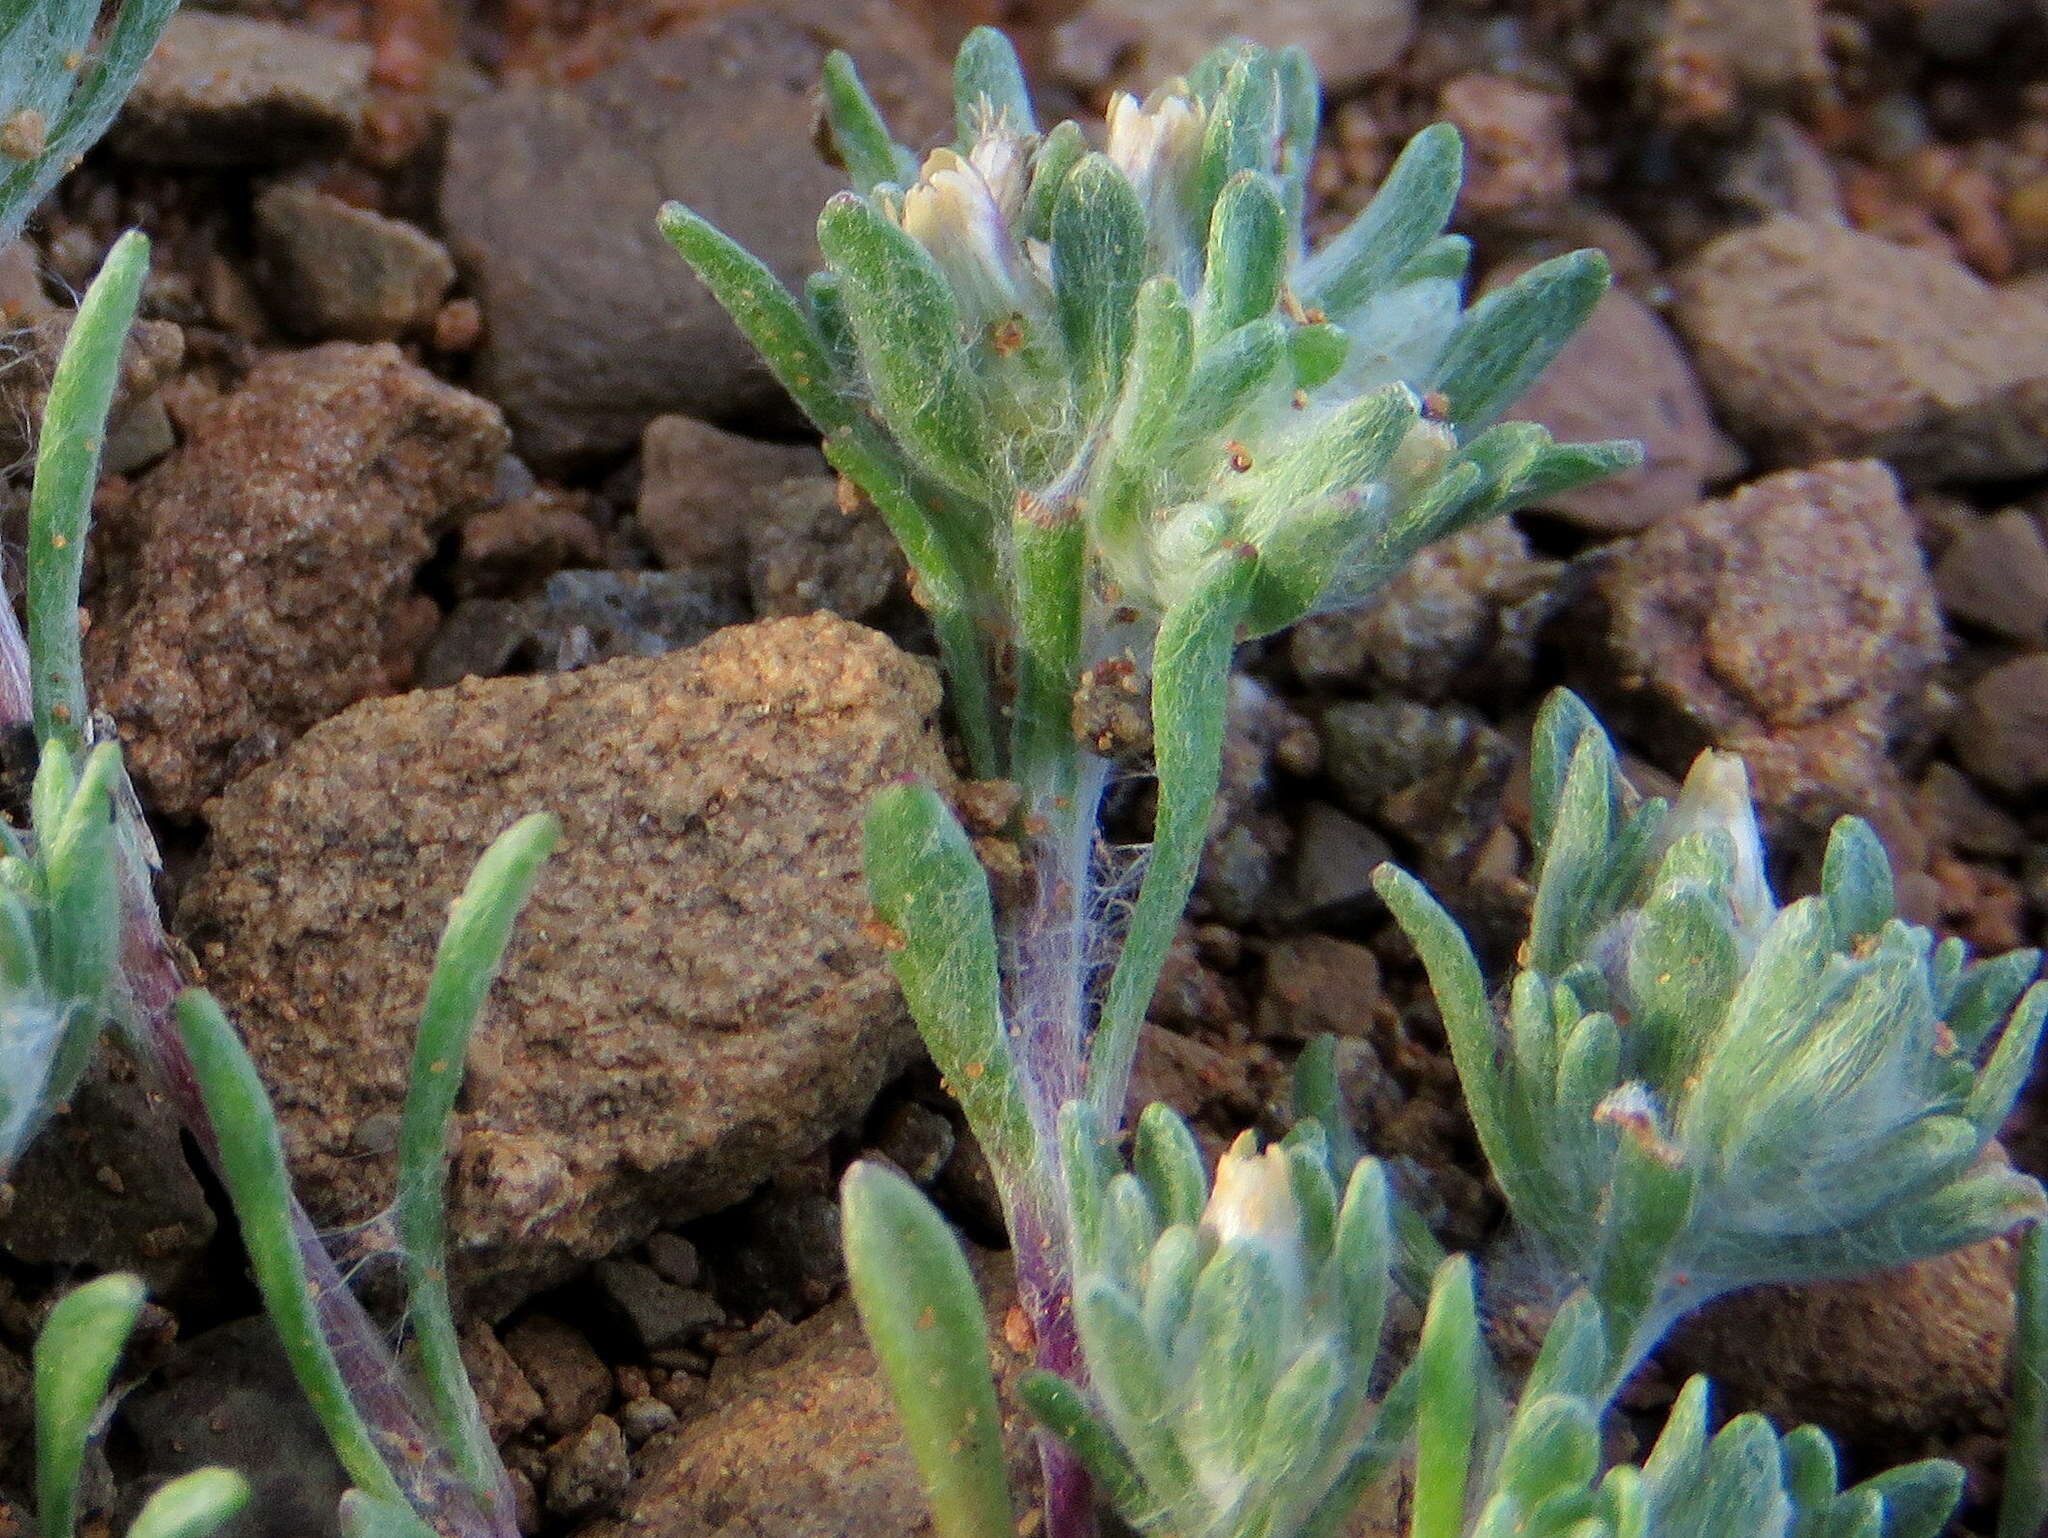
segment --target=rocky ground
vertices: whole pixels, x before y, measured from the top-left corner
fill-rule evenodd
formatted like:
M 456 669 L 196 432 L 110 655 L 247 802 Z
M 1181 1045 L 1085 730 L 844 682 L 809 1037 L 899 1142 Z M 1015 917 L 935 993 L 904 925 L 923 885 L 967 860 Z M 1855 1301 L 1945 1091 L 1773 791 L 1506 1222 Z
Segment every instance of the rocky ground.
M 999 1239 L 986 1167 L 932 1078 L 864 920 L 856 825 L 865 794 L 904 771 L 949 774 L 924 634 L 879 521 L 840 490 L 754 357 L 653 231 L 663 198 L 690 202 L 796 279 L 836 175 L 814 152 L 815 82 L 826 49 L 848 47 L 905 138 L 930 143 L 949 120 L 947 51 L 973 21 L 1013 26 L 1053 107 L 1086 117 L 1238 28 L 1310 49 L 1330 86 L 1318 220 L 1357 208 L 1408 132 L 1447 117 L 1468 135 L 1473 171 L 1458 214 L 1487 281 L 1567 245 L 1603 245 L 1621 282 L 1522 411 L 1567 436 L 1642 438 L 1644 469 L 1431 551 L 1367 611 L 1317 619 L 1243 657 L 1217 835 L 1150 1028 L 1136 1096 L 1171 1100 L 1213 1133 L 1278 1120 L 1292 1054 L 1332 1030 L 1360 1119 L 1454 1245 L 1484 1245 L 1497 1218 L 1425 991 L 1365 880 L 1390 855 L 1421 871 L 1505 960 L 1526 911 L 1525 727 L 1544 688 L 1581 687 L 1622 732 L 1639 784 L 1662 787 L 1709 743 L 1746 755 L 1796 890 L 1832 817 L 1856 810 L 1882 830 L 1912 915 L 1992 951 L 2048 940 L 2048 14 L 2033 0 L 1122 0 L 847 0 L 502 1 L 456 12 L 430 0 L 190 0 L 115 130 L 0 263 L 0 463 L 20 460 L 69 305 L 120 228 L 148 228 L 158 256 L 125 369 L 92 555 L 88 663 L 170 854 L 176 928 L 245 1031 L 278 1100 L 305 1201 L 347 1241 L 385 1202 L 412 1012 L 444 905 L 484 842 L 525 810 L 562 812 L 569 835 L 526 916 L 461 1116 L 454 1212 L 476 1374 L 535 1532 L 797 1538 L 922 1531 L 909 1477 L 842 1297 L 834 1178 L 857 1151 L 887 1154 L 981 1240 Z M 53 1288 L 91 1269 L 140 1269 L 158 1299 L 146 1378 L 109 1443 L 120 1502 L 203 1460 L 250 1469 L 264 1495 L 241 1532 L 291 1538 L 329 1530 L 337 1477 L 270 1344 L 217 1201 L 130 1066 L 112 1053 L 18 1175 L 0 1230 L 0 1484 L 24 1473 L 25 1349 Z M 1742 1299 L 1669 1353 L 1726 1379 L 1730 1401 L 1829 1420 L 1871 1460 L 1948 1451 L 1995 1478 L 2010 1258 L 1997 1245 L 1877 1285 Z M 2048 1170 L 2048 1125 L 2030 1105 L 2007 1138 L 2019 1163 Z M 0 506 L 17 546 L 26 484 L 16 464 Z

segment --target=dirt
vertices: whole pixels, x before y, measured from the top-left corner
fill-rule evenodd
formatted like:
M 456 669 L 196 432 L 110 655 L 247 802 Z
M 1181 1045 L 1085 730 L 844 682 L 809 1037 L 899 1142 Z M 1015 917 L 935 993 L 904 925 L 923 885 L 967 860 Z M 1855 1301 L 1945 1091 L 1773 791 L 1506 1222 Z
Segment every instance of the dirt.
M 523 925 L 460 1111 L 456 1223 L 469 1352 L 531 1532 L 759 1537 L 921 1530 L 913 1484 L 842 1291 L 834 1180 L 863 1149 L 894 1157 L 979 1241 L 1001 1239 L 988 1167 L 920 1053 L 863 919 L 856 832 L 865 795 L 904 770 L 949 775 L 927 637 L 876 515 L 840 487 L 751 354 L 652 229 L 662 197 L 699 204 L 793 278 L 814 262 L 813 219 L 840 177 L 812 149 L 820 61 L 845 45 L 913 143 L 944 131 L 948 47 L 974 21 L 1013 24 L 1051 109 L 1087 115 L 1194 58 L 1226 10 L 1210 0 L 512 1 L 192 0 L 127 114 L 0 264 L 0 517 L 18 543 L 28 434 L 74 295 L 127 223 L 152 231 L 156 263 L 124 370 L 87 590 L 91 668 L 173 858 L 165 895 L 279 1098 L 299 1184 L 322 1223 L 360 1225 L 383 1207 L 405 1046 L 443 906 L 481 844 L 521 810 L 556 808 L 569 831 Z M 1288 1066 L 1310 1035 L 1331 1030 L 1363 1135 L 1451 1244 L 1483 1247 L 1500 1224 L 1426 988 L 1365 879 L 1389 855 L 1425 873 L 1502 968 L 1527 922 L 1527 723 L 1544 690 L 1572 681 L 1610 712 L 1637 783 L 1658 790 L 1707 744 L 1750 758 L 1790 892 L 1810 888 L 1828 819 L 1853 809 L 1877 820 L 1913 915 L 1989 948 L 2048 943 L 2048 44 L 2029 0 L 1286 0 L 1241 23 L 1315 53 L 1332 81 L 1310 215 L 1324 232 L 1362 204 L 1407 133 L 1449 116 L 1470 138 L 1473 175 L 1457 214 L 1484 284 L 1582 242 L 1610 251 L 1619 287 L 1518 413 L 1575 436 L 1643 439 L 1642 471 L 1446 543 L 1360 612 L 1318 618 L 1242 657 L 1219 820 L 1147 1034 L 1136 1094 L 1179 1104 L 1211 1146 L 1243 1126 L 1285 1127 Z M 266 1493 L 246 1532 L 300 1538 L 326 1520 L 329 1472 L 300 1436 L 262 1437 L 286 1394 L 235 1345 L 261 1327 L 219 1207 L 140 1080 L 111 1058 L 19 1174 L 0 1231 L 0 1483 L 20 1481 L 21 1356 L 56 1285 L 115 1264 L 151 1277 L 168 1356 L 113 1443 L 123 1501 L 190 1461 L 164 1427 L 202 1403 Z M 2007 1262 L 1991 1249 L 1849 1290 L 1766 1293 L 1723 1306 L 1670 1353 L 1723 1379 L 1726 1405 L 1829 1420 L 1861 1460 L 1946 1451 L 1995 1493 Z M 2030 1100 L 2008 1131 L 2016 1161 L 2048 1172 L 2048 1112 Z M 1142 787 L 1115 802 L 1119 826 L 1143 827 Z

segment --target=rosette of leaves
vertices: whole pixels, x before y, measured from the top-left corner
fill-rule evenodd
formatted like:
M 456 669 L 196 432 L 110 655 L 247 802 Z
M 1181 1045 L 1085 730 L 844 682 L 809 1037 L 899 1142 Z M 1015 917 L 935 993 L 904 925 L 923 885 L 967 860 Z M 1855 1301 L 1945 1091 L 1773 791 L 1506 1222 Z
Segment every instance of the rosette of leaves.
M 14 0 L 0 9 L 0 247 L 14 239 L 32 208 L 103 134 L 133 86 L 177 4 L 177 0 L 123 0 L 102 27 L 100 0 Z
M 1411 877 L 1385 866 L 1376 881 L 1428 967 L 1478 1134 L 1520 1230 L 1544 1255 L 1599 1296 L 1613 1334 L 1615 1374 L 1626 1374 L 1680 1314 L 1737 1286 L 1849 1277 L 1932 1256 L 1993 1236 L 2048 1209 L 2038 1182 L 2005 1166 L 1991 1145 L 2027 1078 L 2048 1010 L 2048 984 L 2030 985 L 2040 958 L 2031 950 L 1971 963 L 1963 945 L 1898 918 L 1889 863 L 1873 830 L 1853 817 L 1835 824 L 1816 895 L 1780 906 L 1767 881 L 1766 857 L 1740 760 L 1709 752 L 1696 763 L 1674 805 L 1638 798 L 1621 779 L 1610 742 L 1581 702 L 1560 692 L 1539 718 L 1532 760 L 1536 885 L 1530 936 L 1498 1022 L 1475 959 L 1455 924 Z

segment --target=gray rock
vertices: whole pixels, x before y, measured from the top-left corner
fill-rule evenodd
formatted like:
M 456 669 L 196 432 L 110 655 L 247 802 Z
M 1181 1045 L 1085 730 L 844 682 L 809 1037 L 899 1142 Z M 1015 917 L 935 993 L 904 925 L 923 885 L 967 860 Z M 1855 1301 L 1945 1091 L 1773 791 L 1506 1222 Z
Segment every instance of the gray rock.
M 526 599 L 466 599 L 455 607 L 423 655 L 415 680 L 421 687 L 440 688 L 470 677 L 487 678 L 513 673 L 560 673 L 618 658 L 655 656 L 695 644 L 718 629 L 746 618 L 740 605 L 696 572 L 645 572 L 578 570 L 559 571 L 548 579 L 541 593 Z
M 1414 35 L 1417 16 L 1416 0 L 1271 0 L 1252 8 L 1230 0 L 1099 0 L 1054 34 L 1060 72 L 1079 85 L 1093 89 L 1112 82 L 1144 91 L 1190 69 L 1209 49 L 1236 36 L 1273 47 L 1301 45 L 1315 62 L 1326 92 L 1347 92 L 1399 61 Z
M 452 122 L 441 195 L 442 223 L 483 307 L 487 334 L 477 362 L 479 388 L 505 407 L 526 457 L 544 471 L 614 456 L 631 448 L 650 419 L 669 411 L 730 421 L 787 412 L 763 364 L 655 229 L 655 213 L 666 199 L 680 199 L 724 229 L 793 285 L 819 264 L 813 234 L 818 210 L 845 181 L 820 160 L 811 142 L 820 70 L 830 47 L 848 47 L 906 143 L 931 142 L 951 120 L 947 76 L 910 20 L 878 0 L 829 9 L 746 6 L 638 47 L 612 69 L 572 86 L 513 86 L 458 110 Z M 546 188 L 545 216 L 536 218 L 535 188 Z
M 1983 628 L 1999 638 L 2032 647 L 2048 647 L 2048 539 L 2039 523 L 2020 508 L 2008 508 L 1987 518 L 1973 521 L 1952 539 L 1934 567 L 1934 582 L 1944 608 L 1952 617 Z
M 663 1279 L 651 1266 L 633 1260 L 610 1259 L 598 1262 L 594 1275 L 599 1291 L 628 1327 L 641 1350 L 650 1352 L 681 1344 L 725 1321 L 724 1312 L 709 1294 L 675 1285 Z
M 521 919 L 469 1077 L 450 1203 L 456 1266 L 498 1308 L 663 1229 L 723 1208 L 863 1116 L 879 1088 L 917 1056 L 918 1042 L 868 919 L 860 856 L 862 814 L 874 791 L 908 773 L 952 783 L 933 725 L 940 697 L 933 672 L 874 633 L 819 615 L 725 629 L 690 651 L 613 661 L 565 675 L 485 680 L 369 702 L 317 728 L 278 763 L 237 783 L 213 810 L 209 869 L 186 890 L 179 921 L 231 1016 L 266 1022 L 251 1044 L 277 1100 L 302 1194 L 323 1223 L 360 1222 L 388 1203 L 391 1161 L 356 1148 L 356 1126 L 401 1104 L 414 1021 L 446 905 L 486 842 L 522 811 L 553 809 L 566 831 Z
M 1285 915 L 1293 922 L 1313 924 L 1349 922 L 1378 901 L 1369 885 L 1372 870 L 1393 856 L 1393 851 L 1384 838 L 1363 823 L 1321 800 L 1309 801 L 1301 814 L 1294 843 L 1295 851 L 1287 876 Z
M 1779 463 L 1801 464 L 1832 457 L 1881 457 L 1911 483 L 2012 478 L 2048 469 L 2048 304 L 1988 285 L 1958 262 L 1844 227 L 1785 217 L 1713 241 L 1679 276 L 1675 316 L 1720 411 L 1744 442 Z
M 953 1156 L 958 1140 L 952 1123 L 938 1111 L 911 1099 L 892 1107 L 875 1136 L 875 1149 L 921 1186 L 930 1186 Z
M 1617 287 L 1603 298 L 1584 327 L 1509 415 L 1543 424 L 1561 441 L 1632 439 L 1644 445 L 1644 463 L 1637 469 L 1538 504 L 1579 526 L 1600 533 L 1632 533 L 1696 503 L 1709 483 L 1730 477 L 1741 465 L 1740 450 L 1718 429 L 1694 368 L 1661 318 L 1634 295 Z
M 280 165 L 333 154 L 346 147 L 359 125 L 367 94 L 372 57 L 369 46 L 330 39 L 303 27 L 188 9 L 174 15 L 106 139 L 112 153 L 134 162 L 181 167 Z
M 255 203 L 255 234 L 272 309 L 287 329 L 304 338 L 364 341 L 394 340 L 431 321 L 455 277 L 453 261 L 444 247 L 416 227 L 308 187 L 281 182 L 266 189 Z
M 678 1412 L 663 1400 L 645 1395 L 621 1406 L 616 1419 L 629 1445 L 637 1447 L 654 1437 L 674 1428 L 679 1422 Z
M 695 1245 L 681 1234 L 659 1232 L 649 1236 L 644 1248 L 649 1262 L 658 1275 L 668 1282 L 680 1288 L 694 1288 L 701 1279 L 703 1272 L 701 1259 Z
M 1514 753 L 1506 738 L 1474 714 L 1459 707 L 1431 707 L 1403 699 L 1344 703 L 1327 710 L 1322 719 L 1325 770 L 1346 809 L 1376 824 L 1414 854 L 1426 877 L 1457 882 L 1499 820 Z
M 854 620 L 873 619 L 896 595 L 907 593 L 907 565 L 885 524 L 864 498 L 850 508 L 841 505 L 838 484 L 832 477 L 804 476 L 762 489 L 761 518 L 748 531 L 748 587 L 756 613 L 763 618 L 826 611 Z
M 1978 679 L 1968 692 L 1964 711 L 1950 729 L 1951 741 L 1961 762 L 1980 782 L 2016 798 L 2048 787 L 2048 653 L 2036 653 L 2004 662 Z

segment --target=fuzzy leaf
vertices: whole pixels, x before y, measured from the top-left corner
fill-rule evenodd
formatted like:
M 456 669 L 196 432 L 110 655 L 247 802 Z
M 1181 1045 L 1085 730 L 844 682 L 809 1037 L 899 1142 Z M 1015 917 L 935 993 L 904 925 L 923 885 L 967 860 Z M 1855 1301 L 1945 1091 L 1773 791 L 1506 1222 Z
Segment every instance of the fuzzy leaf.
M 878 184 L 908 185 L 917 175 L 916 159 L 893 139 L 881 114 L 861 80 L 851 56 L 836 48 L 827 56 L 823 71 L 823 96 L 825 120 L 841 162 L 859 194 L 869 195 Z
M 1549 260 L 1479 301 L 1462 317 L 1429 383 L 1448 398 L 1452 418 L 1465 434 L 1483 430 L 1520 399 L 1586 320 L 1609 284 L 1609 266 L 1604 256 L 1589 249 Z
M 1415 135 L 1397 158 L 1374 197 L 1344 230 L 1313 256 L 1303 269 L 1301 299 L 1340 320 L 1392 283 L 1443 229 L 1450 216 L 1462 179 L 1463 145 L 1456 128 L 1439 123 Z
M 1104 154 L 1090 154 L 1067 175 L 1053 213 L 1050 247 L 1054 295 L 1067 345 L 1070 372 L 1083 419 L 1094 419 L 1120 390 L 1131 339 L 1134 304 L 1143 280 L 1147 236 L 1143 210 L 1128 180 Z

